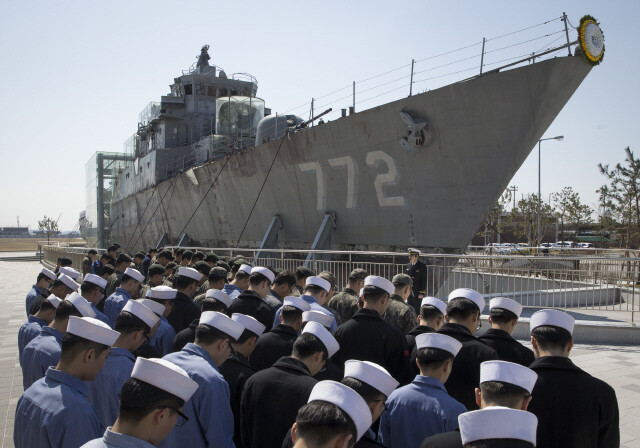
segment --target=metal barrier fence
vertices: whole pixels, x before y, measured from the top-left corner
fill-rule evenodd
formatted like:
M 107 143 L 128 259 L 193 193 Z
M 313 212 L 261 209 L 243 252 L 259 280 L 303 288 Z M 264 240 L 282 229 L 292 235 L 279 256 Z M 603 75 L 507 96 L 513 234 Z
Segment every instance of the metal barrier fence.
M 445 300 L 452 289 L 463 287 L 472 288 L 484 294 L 486 298 L 501 296 L 511 297 L 528 307 L 543 307 L 631 312 L 632 322 L 640 305 L 640 257 L 584 256 L 571 256 L 551 254 L 545 256 L 507 255 L 465 255 L 422 254 L 421 259 L 427 266 L 427 293 Z M 403 253 L 379 252 L 283 250 L 269 249 L 268 253 L 252 249 L 182 247 L 188 249 L 215 253 L 220 257 L 242 255 L 252 264 L 292 270 L 304 264 L 317 273 L 325 270 L 335 274 L 338 290 L 347 283 L 349 273 L 356 268 L 365 269 L 369 274 L 382 276 L 389 279 L 407 269 L 407 255 Z M 87 248 L 79 248 L 46 246 L 44 250 L 44 259 L 51 263 L 61 256 L 69 256 L 72 260 L 76 269 L 80 270 Z

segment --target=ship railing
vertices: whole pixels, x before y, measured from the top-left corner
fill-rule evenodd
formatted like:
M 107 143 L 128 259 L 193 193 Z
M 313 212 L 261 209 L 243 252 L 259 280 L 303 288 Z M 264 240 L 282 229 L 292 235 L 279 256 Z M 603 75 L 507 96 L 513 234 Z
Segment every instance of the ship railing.
M 606 316 L 609 311 L 618 319 L 634 322 L 636 315 L 640 310 L 640 257 L 631 255 L 622 257 L 568 255 L 558 256 L 522 255 L 439 254 L 421 254 L 421 259 L 427 266 L 426 294 L 446 300 L 450 291 L 457 288 L 471 288 L 483 293 L 486 299 L 501 296 L 513 298 L 529 308 L 553 308 L 577 311 L 598 317 Z M 370 274 L 392 279 L 395 274 L 406 272 L 408 260 L 407 254 L 398 252 L 297 250 L 287 249 L 253 249 L 197 247 L 181 247 L 185 249 L 216 253 L 220 257 L 230 257 L 240 255 L 252 264 L 293 271 L 301 265 L 305 265 L 317 273 L 325 270 L 334 274 L 338 291 L 347 284 L 349 273 L 356 268 L 363 268 Z M 44 248 L 44 264 L 53 265 L 58 257 L 67 256 L 72 259 L 76 269 L 80 269 L 88 248 L 59 247 L 47 244 Z

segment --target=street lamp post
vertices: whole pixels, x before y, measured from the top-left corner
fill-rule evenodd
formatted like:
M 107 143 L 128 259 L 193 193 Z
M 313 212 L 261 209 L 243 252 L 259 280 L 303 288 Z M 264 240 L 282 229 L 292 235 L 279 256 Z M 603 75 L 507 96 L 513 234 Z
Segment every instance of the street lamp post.
M 537 216 L 537 246 L 540 247 L 541 241 L 541 178 L 541 142 L 547 140 L 554 140 L 561 141 L 565 138 L 563 135 L 549 138 L 543 138 L 539 140 L 538 145 L 539 160 L 538 161 L 538 193 Z

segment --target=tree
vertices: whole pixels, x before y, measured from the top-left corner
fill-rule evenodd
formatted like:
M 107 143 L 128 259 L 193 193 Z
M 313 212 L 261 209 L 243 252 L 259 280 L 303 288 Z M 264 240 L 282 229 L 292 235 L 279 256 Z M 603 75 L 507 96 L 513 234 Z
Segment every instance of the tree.
M 501 217 L 506 213 L 506 206 L 511 202 L 511 191 L 507 189 L 490 210 L 484 222 L 485 232 L 484 230 L 485 245 L 489 242 L 490 236 L 494 230 L 500 234 L 502 231 L 502 226 Z
M 571 187 L 564 187 L 561 191 L 552 194 L 552 198 L 555 210 L 557 215 L 560 220 L 561 230 L 561 240 L 564 241 L 564 225 L 567 218 L 568 210 L 572 197 L 576 194 Z
M 47 241 L 49 244 L 50 237 L 52 234 L 56 234 L 59 232 L 58 225 L 57 221 L 52 218 L 48 217 L 45 215 L 43 219 L 38 222 L 38 226 L 40 231 L 47 234 Z
M 512 215 L 514 220 L 521 219 L 523 223 L 523 229 L 517 231 L 517 235 L 527 239 L 529 246 L 538 246 L 540 242 L 537 241 L 538 229 L 538 194 L 529 194 L 519 201 L 516 209 L 512 210 Z M 542 237 L 554 221 L 553 210 L 549 203 L 541 202 L 541 230 L 540 234 Z
M 554 205 L 556 214 L 560 220 L 561 224 L 561 240 L 564 240 L 564 225 L 566 221 L 572 224 L 576 227 L 576 237 L 579 231 L 580 224 L 590 223 L 592 211 L 590 207 L 582 203 L 578 192 L 573 191 L 572 187 L 564 187 L 560 192 L 554 193 L 552 195 Z

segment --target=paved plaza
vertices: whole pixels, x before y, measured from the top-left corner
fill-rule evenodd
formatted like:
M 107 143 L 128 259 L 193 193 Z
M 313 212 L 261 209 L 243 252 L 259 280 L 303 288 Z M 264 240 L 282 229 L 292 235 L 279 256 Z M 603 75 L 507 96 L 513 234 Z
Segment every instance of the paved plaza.
M 24 300 L 26 294 L 36 278 L 41 266 L 38 262 L 14 262 L 0 261 L 0 283 L 2 287 L 3 306 L 0 315 L 0 434 L 2 438 L 2 447 L 13 447 L 13 429 L 16 404 L 22 392 L 22 379 L 17 350 L 17 332 L 21 324 L 26 320 Z M 571 357 L 576 364 L 591 374 L 606 381 L 615 388 L 620 408 L 621 446 L 629 448 L 640 448 L 640 346 L 601 346 L 576 344 Z

